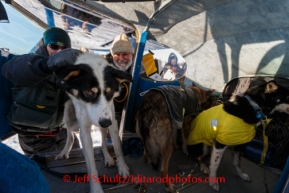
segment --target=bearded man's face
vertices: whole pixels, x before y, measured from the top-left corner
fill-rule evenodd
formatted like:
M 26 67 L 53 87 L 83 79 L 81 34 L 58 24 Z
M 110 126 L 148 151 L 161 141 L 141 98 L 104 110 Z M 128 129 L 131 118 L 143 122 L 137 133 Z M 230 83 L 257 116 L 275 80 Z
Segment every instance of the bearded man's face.
M 131 66 L 133 58 L 133 54 L 125 52 L 120 52 L 116 53 L 112 55 L 114 64 L 121 70 L 125 71 Z

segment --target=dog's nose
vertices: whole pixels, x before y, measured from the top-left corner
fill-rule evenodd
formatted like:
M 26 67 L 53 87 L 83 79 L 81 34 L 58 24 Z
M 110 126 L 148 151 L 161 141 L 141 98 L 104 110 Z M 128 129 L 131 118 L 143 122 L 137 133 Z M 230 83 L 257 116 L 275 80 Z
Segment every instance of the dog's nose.
M 113 122 L 109 119 L 100 119 L 99 122 L 100 126 L 104 128 L 109 127 L 112 123 Z

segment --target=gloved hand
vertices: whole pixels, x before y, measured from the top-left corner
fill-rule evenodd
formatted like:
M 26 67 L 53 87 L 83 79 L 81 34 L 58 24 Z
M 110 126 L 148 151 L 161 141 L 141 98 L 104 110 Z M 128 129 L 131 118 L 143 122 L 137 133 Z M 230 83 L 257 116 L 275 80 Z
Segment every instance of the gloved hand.
M 47 62 L 47 66 L 50 70 L 54 71 L 59 67 L 67 65 L 73 65 L 75 62 L 78 56 L 83 53 L 79 50 L 69 48 L 64 50 L 63 50 L 49 57 L 48 61 Z

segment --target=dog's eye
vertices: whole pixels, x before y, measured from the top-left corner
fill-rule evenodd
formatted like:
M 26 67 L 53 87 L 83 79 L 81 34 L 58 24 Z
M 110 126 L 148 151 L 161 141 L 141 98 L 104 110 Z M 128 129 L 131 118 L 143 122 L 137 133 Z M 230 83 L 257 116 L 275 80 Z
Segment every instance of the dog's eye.
M 106 97 L 111 98 L 112 98 L 112 97 L 114 93 L 113 89 L 112 89 L 109 87 L 107 87 L 105 91 L 105 93 Z
M 91 90 L 85 90 L 87 91 L 83 91 L 83 92 L 86 97 L 95 98 L 96 97 L 96 93 Z
M 106 93 L 108 93 L 108 94 L 112 92 L 112 89 L 109 87 L 106 88 Z

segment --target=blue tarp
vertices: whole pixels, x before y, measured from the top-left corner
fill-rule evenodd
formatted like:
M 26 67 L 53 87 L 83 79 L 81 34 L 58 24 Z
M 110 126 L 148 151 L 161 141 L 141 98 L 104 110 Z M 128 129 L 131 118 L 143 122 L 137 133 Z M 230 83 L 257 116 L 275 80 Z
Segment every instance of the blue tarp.
M 14 55 L 13 54 L 9 54 L 7 57 L 2 55 L 0 51 L 0 67 L 1 71 L 0 80 L 0 123 L 0 135 L 1 139 L 10 135 L 11 133 L 12 135 L 12 131 L 8 123 L 7 119 L 7 115 L 12 102 L 12 92 L 11 88 L 13 87 L 13 83 L 11 82 L 2 75 L 2 67 L 4 63 L 11 59 Z
M 39 167 L 36 162 L 21 154 L 0 142 L 0 155 L 1 153 L 0 166 L 1 170 L 0 177 L 1 181 L 0 182 L 0 192 L 11 193 L 49 193 L 49 186 L 46 180 L 41 172 Z

